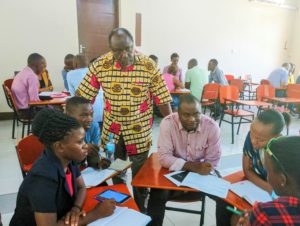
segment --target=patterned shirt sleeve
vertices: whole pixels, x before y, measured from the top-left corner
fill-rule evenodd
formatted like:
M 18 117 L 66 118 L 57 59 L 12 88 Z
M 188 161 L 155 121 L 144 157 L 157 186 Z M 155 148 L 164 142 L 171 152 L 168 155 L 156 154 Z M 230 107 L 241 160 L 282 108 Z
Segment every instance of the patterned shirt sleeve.
M 256 203 L 253 208 L 253 210 L 251 214 L 249 219 L 250 223 L 251 226 L 271 226 L 271 222 L 270 222 L 268 217 L 267 215 L 261 206 L 261 203 Z
M 97 75 L 97 67 L 98 63 L 96 60 L 94 63 L 90 64 L 88 72 L 79 86 L 76 92 L 77 95 L 84 97 L 84 98 L 93 102 L 99 91 L 101 86 L 99 79 Z
M 171 96 L 168 90 L 165 82 L 158 68 L 157 69 L 153 63 L 149 61 L 146 66 L 147 69 L 151 71 L 149 72 L 152 73 L 150 89 L 150 91 L 152 94 L 156 105 L 160 105 L 168 103 L 172 101 L 172 100 Z

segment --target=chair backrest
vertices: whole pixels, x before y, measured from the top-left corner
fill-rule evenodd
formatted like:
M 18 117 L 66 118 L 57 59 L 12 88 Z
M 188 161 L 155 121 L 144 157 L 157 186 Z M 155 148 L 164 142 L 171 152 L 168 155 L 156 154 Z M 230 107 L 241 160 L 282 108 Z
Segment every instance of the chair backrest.
M 30 135 L 20 140 L 16 146 L 16 150 L 20 165 L 22 167 L 25 165 L 32 164 L 36 161 L 43 151 L 45 147 L 38 139 L 37 137 L 33 135 Z
M 258 101 L 262 101 L 263 99 L 263 97 L 275 97 L 275 88 L 273 86 L 269 85 L 259 85 L 256 89 L 256 96 Z
M 11 86 L 12 86 L 13 79 L 8 79 L 4 81 L 2 85 L 2 86 L 5 96 L 8 106 L 12 109 L 12 105 L 10 103 L 7 91 L 6 90 L 5 86 L 10 90 L 11 90 Z
M 220 98 L 220 102 L 221 104 L 225 104 L 225 98 L 229 99 L 238 100 L 239 98 L 239 91 L 237 87 L 235 86 L 230 85 L 228 86 L 220 86 L 219 97 Z
M 286 94 L 287 97 L 292 98 L 300 98 L 300 84 L 288 84 Z
M 270 85 L 272 84 L 268 81 L 270 80 L 262 79 L 260 82 L 261 85 Z
M 225 78 L 226 78 L 228 82 L 234 79 L 234 75 L 227 74 L 226 76 L 225 74 Z
M 3 84 L 9 88 L 11 90 L 12 85 L 13 81 L 13 79 L 8 79 L 4 81 Z
M 205 84 L 203 88 L 202 97 L 201 95 L 201 100 L 205 99 L 214 100 L 218 99 L 219 95 L 219 90 L 220 84 L 216 83 L 207 83 L 209 84 Z
M 235 86 L 238 88 L 239 92 L 243 92 L 244 90 L 244 82 L 240 79 L 233 79 L 230 81 L 230 85 Z
M 12 93 L 10 89 L 6 86 L 3 85 L 3 87 L 5 91 L 7 94 L 8 105 L 11 106 L 11 107 L 15 113 L 16 114 L 18 114 L 18 111 L 16 102 L 15 98 Z

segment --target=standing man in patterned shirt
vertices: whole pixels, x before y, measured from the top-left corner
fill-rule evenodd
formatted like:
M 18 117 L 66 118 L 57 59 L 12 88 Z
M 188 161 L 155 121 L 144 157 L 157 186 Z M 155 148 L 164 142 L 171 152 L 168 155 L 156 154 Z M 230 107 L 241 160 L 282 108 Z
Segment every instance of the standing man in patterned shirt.
M 159 70 L 151 59 L 144 55 L 136 52 L 133 48 L 133 38 L 129 31 L 123 28 L 116 28 L 109 34 L 109 44 L 111 51 L 99 57 L 90 65 L 89 70 L 77 90 L 77 95 L 81 96 L 93 102 L 101 86 L 104 92 L 104 111 L 103 130 L 101 140 L 101 145 L 107 144 L 109 134 L 112 133 L 117 145 L 116 146 L 115 158 L 127 159 L 127 157 L 133 162 L 132 167 L 132 177 L 134 177 L 141 167 L 147 158 L 152 143 L 151 134 L 153 112 L 152 111 L 152 100 L 158 106 L 164 117 L 171 113 L 170 103 L 172 99 L 163 80 Z M 147 189 L 138 188 L 134 188 L 134 197 L 141 211 L 145 211 L 144 203 L 147 193 Z M 123 181 L 119 178 L 114 178 L 113 183 L 122 183 Z

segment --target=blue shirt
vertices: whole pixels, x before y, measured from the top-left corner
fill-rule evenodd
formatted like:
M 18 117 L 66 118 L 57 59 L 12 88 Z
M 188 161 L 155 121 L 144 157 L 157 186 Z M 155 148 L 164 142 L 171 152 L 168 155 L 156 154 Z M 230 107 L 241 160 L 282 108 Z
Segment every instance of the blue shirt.
M 246 139 L 245 139 L 243 151 L 244 155 L 249 157 L 251 159 L 253 167 L 254 172 L 260 177 L 264 180 L 268 179 L 267 178 L 267 172 L 262 163 L 261 155 L 260 154 L 260 150 L 254 150 L 251 141 L 250 136 L 250 132 L 248 132 Z
M 210 83 L 214 82 L 219 84 L 222 85 L 227 86 L 228 84 L 228 82 L 225 76 L 224 75 L 223 71 L 221 70 L 220 70 L 217 66 L 213 72 L 212 70 L 209 76 L 209 83 Z
M 61 73 L 62 75 L 63 80 L 65 89 L 68 91 L 69 91 L 67 79 L 67 75 L 68 71 L 67 72 L 64 68 Z
M 67 79 L 69 91 L 72 97 L 73 96 L 74 96 L 77 89 L 84 77 L 87 73 L 88 72 L 88 68 L 79 68 L 81 69 L 76 69 L 68 72 L 67 75 Z M 104 106 L 103 95 L 103 91 L 104 90 L 100 89 L 98 94 L 93 105 L 94 114 L 93 115 L 93 121 L 96 122 L 102 122 L 103 120 L 103 110 Z
M 281 67 L 277 69 L 276 69 L 273 71 L 271 73 L 268 78 L 268 79 L 272 86 L 276 88 L 280 88 L 282 83 L 287 84 L 288 84 L 288 72 L 285 68 Z
M 85 135 L 85 139 L 84 140 L 86 144 L 90 143 L 94 144 L 99 145 L 100 139 L 100 131 L 99 124 L 95 122 L 92 122 L 90 129 L 87 130 Z

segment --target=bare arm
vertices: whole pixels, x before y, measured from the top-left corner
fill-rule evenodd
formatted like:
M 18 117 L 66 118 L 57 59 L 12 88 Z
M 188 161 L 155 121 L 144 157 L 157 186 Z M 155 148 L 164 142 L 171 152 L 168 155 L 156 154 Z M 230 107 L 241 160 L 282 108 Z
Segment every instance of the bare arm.
M 175 77 L 173 78 L 173 82 L 176 88 L 182 88 L 180 89 L 184 88 L 183 83 Z
M 262 179 L 253 171 L 251 159 L 247 156 L 244 153 L 243 158 L 243 171 L 248 180 L 249 180 L 261 188 L 270 193 L 274 190 L 273 189 L 270 184 Z
M 172 109 L 171 108 L 170 103 L 165 103 L 167 104 L 163 104 L 158 106 L 161 113 L 164 117 L 172 113 Z

